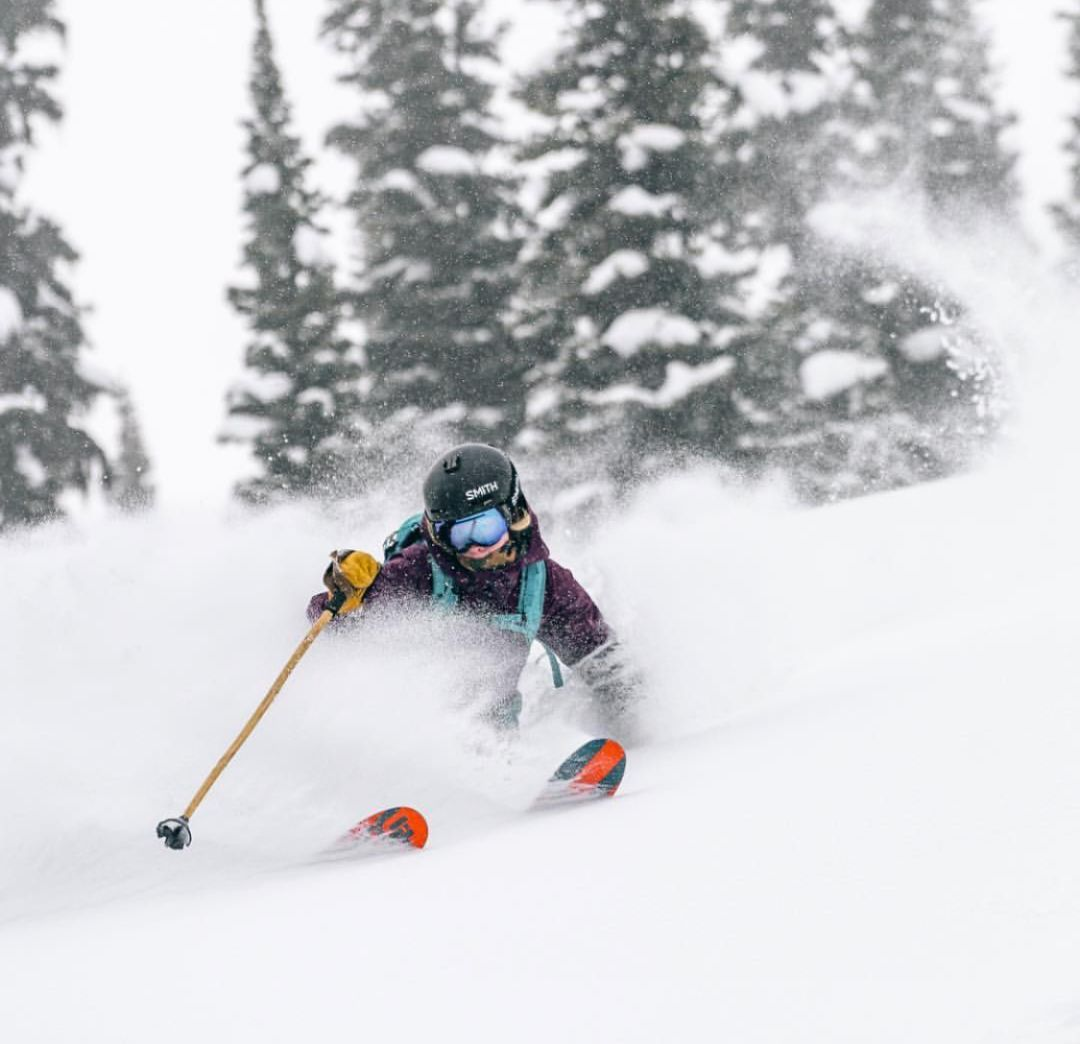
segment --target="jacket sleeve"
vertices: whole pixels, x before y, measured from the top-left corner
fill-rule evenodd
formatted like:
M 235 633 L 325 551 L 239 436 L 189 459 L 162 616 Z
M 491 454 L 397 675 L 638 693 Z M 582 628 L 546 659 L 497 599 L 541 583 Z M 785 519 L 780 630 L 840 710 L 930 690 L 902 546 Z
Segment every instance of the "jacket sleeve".
M 549 559 L 547 563 L 547 579 L 543 618 L 538 636 L 541 641 L 550 647 L 563 662 L 571 667 L 607 642 L 611 636 L 611 631 L 595 603 L 569 570 Z
M 639 711 L 645 688 L 641 671 L 628 649 L 607 623 L 591 598 L 568 570 L 548 560 L 548 587 L 545 597 L 545 615 L 539 636 L 587 685 L 597 713 L 599 727 L 628 741 L 640 739 Z

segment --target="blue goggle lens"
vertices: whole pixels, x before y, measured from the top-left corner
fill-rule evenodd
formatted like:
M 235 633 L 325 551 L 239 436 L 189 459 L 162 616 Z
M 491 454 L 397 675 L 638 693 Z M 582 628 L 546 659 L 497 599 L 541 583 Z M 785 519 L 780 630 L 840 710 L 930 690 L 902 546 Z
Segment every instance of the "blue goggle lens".
M 498 542 L 508 531 L 507 522 L 500 510 L 496 508 L 490 508 L 478 514 L 455 522 L 449 528 L 447 539 L 451 546 L 460 552 L 472 546 L 489 546 Z

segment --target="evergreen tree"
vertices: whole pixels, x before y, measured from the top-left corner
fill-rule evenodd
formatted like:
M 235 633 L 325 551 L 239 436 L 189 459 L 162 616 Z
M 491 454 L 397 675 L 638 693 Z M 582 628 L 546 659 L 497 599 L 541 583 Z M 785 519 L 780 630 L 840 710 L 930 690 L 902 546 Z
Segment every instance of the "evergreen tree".
M 1080 254 L 1080 109 L 1070 117 L 1071 133 L 1065 145 L 1069 163 L 1071 195 L 1069 199 L 1054 206 L 1052 212 L 1074 262 Z M 1059 15 L 1069 24 L 1069 60 L 1068 75 L 1074 85 L 1080 81 L 1080 1 L 1071 0 L 1071 9 Z
M 820 268 L 824 246 L 810 228 L 809 213 L 830 192 L 831 127 L 852 77 L 848 36 L 827 0 L 807 0 L 798 4 L 763 3 L 758 0 L 731 0 L 725 26 L 725 49 L 734 98 L 720 141 L 731 138 L 731 128 L 743 128 L 744 139 L 729 150 L 739 202 L 733 245 L 752 254 L 755 262 L 747 282 L 756 284 L 761 315 L 741 354 L 735 395 L 743 418 L 742 443 L 750 458 L 769 463 L 790 441 L 801 442 L 807 424 L 800 378 L 804 329 L 821 301 Z
M 789 336 L 802 355 L 799 372 L 804 395 L 799 414 L 805 430 L 795 441 L 796 468 L 809 479 L 816 496 L 891 487 L 942 474 L 962 463 L 987 432 L 981 391 L 955 363 L 948 346 L 962 336 L 962 309 L 943 289 L 876 257 L 841 255 L 821 243 Z M 986 42 L 974 21 L 969 0 L 874 0 L 852 45 L 856 79 L 843 108 L 827 125 L 827 139 L 836 156 L 834 174 L 848 189 L 900 188 L 931 224 L 961 230 L 977 218 L 1015 219 L 1013 161 L 999 141 L 1009 122 L 994 106 Z
M 365 348 L 370 385 L 364 400 L 366 415 L 398 434 L 418 434 L 424 425 L 452 425 L 458 436 L 505 442 L 519 430 L 524 413 L 523 375 L 529 365 L 508 335 L 506 319 L 520 244 L 514 182 L 492 165 L 501 137 L 488 111 L 494 87 L 485 74 L 496 60 L 496 43 L 478 28 L 478 5 L 460 0 L 442 6 L 437 0 L 336 0 L 323 30 L 350 65 L 340 80 L 358 89 L 364 106 L 359 121 L 334 127 L 327 140 L 356 163 L 357 178 L 347 204 L 355 211 L 362 261 L 351 303 L 366 328 Z
M 1014 160 L 1001 146 L 1001 135 L 1012 121 L 1000 112 L 994 101 L 987 39 L 974 19 L 971 0 L 873 0 L 859 38 L 858 59 L 861 81 L 849 113 L 857 140 L 857 160 L 846 167 L 855 180 L 876 185 L 900 183 L 923 198 L 933 219 L 963 222 L 988 213 L 1003 220 L 1011 218 L 1015 201 Z
M 245 211 L 250 221 L 250 237 L 244 248 L 244 262 L 254 281 L 229 289 L 229 301 L 246 320 L 253 335 L 245 353 L 249 375 L 229 392 L 229 421 L 223 440 L 250 444 L 260 472 L 237 487 L 239 495 L 256 503 L 293 494 L 334 496 L 337 477 L 345 470 L 357 424 L 357 384 L 361 371 L 361 356 L 341 335 L 342 301 L 334 282 L 332 266 L 323 252 L 319 215 L 323 200 L 306 183 L 311 160 L 303 154 L 299 139 L 290 131 L 291 115 L 277 64 L 263 0 L 255 0 L 256 30 L 250 90 L 255 114 L 246 121 L 248 161 L 245 171 Z
M 646 460 L 654 453 L 687 448 L 720 455 L 733 451 L 736 428 L 729 383 L 736 362 L 729 349 L 743 322 L 729 302 L 735 279 L 727 269 L 726 237 L 732 226 L 733 195 L 705 137 L 703 122 L 710 106 L 724 110 L 708 62 L 710 41 L 685 5 L 669 0 L 598 0 L 570 9 L 570 39 L 551 63 L 521 85 L 523 101 L 548 120 L 548 129 L 524 146 L 520 158 L 550 171 L 540 204 L 539 229 L 530 248 L 526 276 L 527 311 L 518 333 L 529 354 L 540 360 L 529 408 L 536 427 L 573 442 L 608 435 L 633 452 L 620 454 L 621 461 Z
M 62 514 L 61 501 L 65 491 L 86 489 L 105 468 L 104 453 L 77 422 L 103 388 L 80 369 L 81 356 L 87 347 L 78 309 L 62 271 L 78 257 L 55 224 L 35 213 L 17 200 L 25 151 L 34 145 L 34 126 L 40 120 L 58 121 L 62 111 L 51 91 L 58 67 L 21 59 L 18 49 L 24 35 L 44 33 L 62 36 L 63 26 L 53 13 L 53 0 L 10 0 L 0 5 L 0 528 L 43 521 Z
M 154 505 L 155 490 L 150 478 L 150 462 L 145 449 L 130 392 L 125 388 L 117 391 L 117 407 L 120 424 L 119 448 L 111 473 L 109 487 L 110 499 L 124 512 L 134 514 L 148 509 Z

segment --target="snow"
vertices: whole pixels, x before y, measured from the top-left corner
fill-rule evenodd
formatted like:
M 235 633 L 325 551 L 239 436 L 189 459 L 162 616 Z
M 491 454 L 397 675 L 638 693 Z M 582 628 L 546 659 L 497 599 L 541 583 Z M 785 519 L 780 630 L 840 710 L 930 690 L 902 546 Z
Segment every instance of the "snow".
M 678 128 L 664 124 L 638 124 L 629 131 L 619 136 L 617 144 L 621 151 L 621 164 L 624 169 L 632 172 L 647 166 L 651 152 L 671 152 L 681 147 L 686 141 L 686 134 Z
M 269 432 L 273 426 L 273 422 L 270 418 L 245 414 L 230 414 L 223 422 L 221 428 L 221 437 L 227 441 L 231 440 L 246 442 L 252 441 Z
M 917 363 L 930 362 L 941 357 L 946 352 L 951 334 L 955 337 L 955 332 L 940 326 L 930 326 L 914 332 L 899 342 L 898 349 L 907 360 Z
M 330 260 L 324 234 L 310 225 L 302 224 L 297 227 L 293 236 L 293 246 L 297 259 L 305 266 L 316 267 L 328 264 Z
M 301 405 L 314 404 L 320 405 L 324 413 L 332 416 L 334 412 L 334 395 L 325 388 L 307 388 L 296 395 L 296 402 Z
M 476 156 L 459 147 L 453 146 L 432 146 L 423 151 L 416 159 L 416 167 L 426 173 L 447 176 L 469 176 L 479 173 L 479 163 Z
M 630 357 L 648 344 L 666 347 L 698 344 L 702 335 L 699 324 L 684 316 L 671 313 L 660 307 L 627 310 L 611 323 L 603 335 L 602 341 L 622 357 Z
M 293 389 L 293 379 L 286 374 L 277 372 L 263 373 L 249 370 L 230 390 L 230 397 L 246 396 L 262 403 L 270 403 L 281 399 L 291 394 Z
M 558 105 L 560 111 L 576 111 L 583 115 L 603 111 L 608 101 L 608 94 L 600 87 L 593 89 L 564 91 L 559 94 Z
M 592 270 L 582 288 L 582 292 L 587 295 L 599 294 L 619 278 L 633 279 L 647 271 L 649 267 L 649 259 L 639 251 L 622 249 L 614 252 Z
M 388 190 L 397 190 L 409 193 L 415 193 L 422 190 L 421 184 L 413 173 L 402 168 L 396 168 L 387 172 L 380 180 L 379 184 L 381 188 Z
M 396 168 L 387 172 L 379 181 L 378 186 L 385 191 L 399 191 L 413 196 L 425 207 L 433 208 L 437 205 L 434 197 L 427 191 L 415 174 L 402 168 Z
M 685 132 L 673 126 L 664 124 L 638 124 L 625 137 L 634 144 L 651 151 L 668 152 L 677 150 L 687 141 Z
M 15 448 L 15 468 L 26 480 L 33 489 L 44 486 L 48 479 L 48 474 L 46 468 L 27 446 L 18 444 Z
M 745 273 L 752 270 L 759 257 L 758 253 L 751 250 L 731 251 L 716 241 L 709 241 L 700 247 L 694 259 L 695 266 L 701 274 L 707 278 L 713 278 L 723 274 L 732 274 Z
M 674 193 L 656 195 L 637 185 L 629 185 L 615 193 L 608 202 L 609 209 L 631 216 L 660 217 L 666 214 L 679 203 L 679 196 Z
M 534 785 L 581 735 L 532 676 L 524 732 L 508 751 L 466 723 L 473 659 L 445 634 L 409 632 L 320 639 L 194 819 L 194 848 L 169 854 L 151 837 L 155 821 L 178 812 L 257 702 L 305 629 L 299 607 L 319 583 L 325 547 L 372 547 L 415 505 L 416 489 L 381 492 L 341 509 L 210 516 L 199 499 L 221 470 L 204 422 L 221 414 L 221 348 L 243 336 L 219 318 L 238 239 L 235 189 L 207 156 L 238 155 L 248 24 L 207 37 L 201 20 L 167 15 L 178 55 L 206 54 L 202 96 L 159 49 L 130 49 L 137 81 L 172 83 L 199 147 L 176 151 L 177 121 L 160 121 L 162 167 L 116 164 L 72 229 L 91 272 L 115 273 L 86 293 L 105 319 L 94 339 L 152 360 L 143 381 L 159 445 L 175 444 L 164 471 L 198 510 L 45 528 L 0 540 L 0 627 L 12 654 L 0 658 L 0 923 L 0 1024 L 11 1041 L 338 1040 L 366 1034 L 404 1040 L 697 1040 L 975 1044 L 1066 1044 L 1080 1027 L 1080 848 L 1075 839 L 1080 713 L 1075 696 L 1078 624 L 1073 402 L 1031 397 L 1032 388 L 1075 389 L 1074 374 L 1026 374 L 1016 424 L 1044 440 L 974 477 L 814 511 L 793 510 L 778 492 L 741 496 L 704 471 L 673 476 L 572 530 L 536 496 L 554 552 L 584 580 L 642 661 L 651 681 L 644 740 L 632 748 L 624 792 L 607 805 L 530 818 L 521 812 Z M 979 291 L 992 251 L 915 251 L 909 211 L 882 239 L 899 257 L 957 289 L 1027 352 L 1073 357 L 1074 300 L 1048 320 L 1028 264 Z M 358 814 L 402 800 L 422 806 L 433 824 L 429 850 L 408 858 L 323 864 L 312 855 Z M 70 142 L 85 142 L 58 163 L 81 201 L 103 126 L 77 114 L 117 112 L 99 90 L 116 64 L 81 60 L 73 47 Z M 1034 47 L 1027 135 L 1060 142 L 1048 53 Z M 69 7 L 73 40 L 114 36 L 131 11 Z M 183 321 L 147 356 L 145 333 L 183 285 Z M 1026 147 L 1021 172 L 1045 192 L 1059 161 Z M 197 194 L 209 225 L 154 203 L 171 184 L 177 197 Z M 163 239 L 179 268 L 132 265 Z M 819 365 L 826 384 L 866 368 L 850 359 Z M 64 577 L 64 594 L 39 613 L 45 576 Z M 998 3 L 999 17 L 1035 23 L 1029 5 Z M 195 403 L 180 378 L 198 383 L 211 405 Z
M 675 359 L 667 364 L 665 382 L 657 390 L 650 390 L 634 385 L 614 385 L 599 393 L 586 393 L 585 400 L 594 406 L 602 406 L 636 402 L 654 408 L 664 409 L 673 406 L 698 388 L 728 376 L 735 369 L 735 360 L 729 357 L 723 356 L 695 367 Z
M 0 414 L 13 410 L 23 410 L 31 412 L 42 413 L 46 412 L 48 405 L 46 398 L 38 389 L 27 388 L 18 393 L 0 393 Z
M 81 255 L 75 288 L 79 299 L 94 309 L 83 318 L 90 338 L 113 371 L 124 374 L 139 408 L 163 503 L 226 503 L 240 453 L 223 454 L 213 435 L 221 420 L 224 390 L 239 370 L 244 331 L 221 291 L 239 278 L 236 261 L 243 232 L 235 172 L 245 156 L 242 120 L 251 114 L 248 86 L 253 9 L 251 4 L 219 5 L 212 40 L 201 19 L 177 20 L 170 9 L 135 0 L 115 0 L 107 5 L 67 3 L 61 13 L 69 28 L 60 87 L 66 115 L 60 133 L 42 133 L 23 187 L 30 201 L 56 218 Z M 1061 149 L 1075 101 L 1062 76 L 1067 64 L 1065 23 L 1053 16 L 1060 0 L 986 0 L 979 11 L 992 33 L 1002 101 L 1021 118 L 1007 135 L 1019 152 L 1018 175 L 1025 188 L 1024 218 L 1036 239 L 1056 251 L 1060 242 L 1045 208 L 1068 192 L 1067 168 Z M 354 164 L 323 144 L 328 126 L 362 119 L 356 90 L 335 80 L 325 39 L 319 36 L 320 6 L 267 0 L 278 55 L 306 151 L 316 160 L 312 183 L 333 199 L 344 199 L 353 186 Z M 565 26 L 565 9 L 551 0 L 494 0 L 480 17 L 509 24 L 503 50 L 514 75 L 549 64 Z M 346 214 L 335 226 L 335 255 L 349 256 L 355 232 Z M 146 39 L 170 39 L 170 50 L 127 47 L 132 23 L 141 23 Z M 146 333 L 164 313 L 175 316 L 156 351 L 145 352 Z M 694 12 L 722 33 L 723 5 L 699 0 Z M 146 90 L 125 93 L 114 72 L 121 66 Z M 866 0 L 846 0 L 848 25 L 856 21 Z M 201 200 L 198 207 L 160 207 L 165 198 Z M 201 55 L 197 82 L 189 76 L 190 54 Z M 518 132 L 527 126 L 518 106 L 509 124 Z M 103 151 L 120 159 L 106 171 L 97 160 Z M 93 191 L 72 171 L 94 171 Z M 184 287 L 184 308 L 174 310 L 176 286 Z M 131 258 L 153 258 L 158 263 L 132 266 Z M 137 150 L 128 130 L 140 127 Z M 158 256 L 161 241 L 170 244 L 167 255 Z M 133 109 L 125 121 L 116 114 Z
M 245 189 L 252 194 L 273 194 L 279 191 L 281 186 L 280 172 L 273 164 L 263 163 L 252 168 L 244 178 Z
M 0 342 L 5 341 L 21 327 L 24 318 L 21 307 L 16 296 L 9 288 L 0 286 Z
M 429 279 L 431 274 L 431 267 L 429 263 L 422 261 L 417 261 L 408 257 L 399 255 L 379 265 L 372 266 L 365 275 L 364 283 L 369 285 L 386 280 L 392 280 L 400 277 L 404 282 L 414 282 Z
M 652 680 L 645 741 L 631 746 L 624 790 L 607 804 L 533 816 L 520 812 L 534 786 L 583 733 L 540 711 L 547 683 L 539 666 L 530 678 L 526 727 L 509 757 L 463 724 L 452 683 L 469 681 L 472 657 L 435 632 L 419 658 L 408 636 L 374 633 L 317 642 L 193 819 L 194 846 L 168 853 L 152 835 L 156 820 L 178 812 L 248 716 L 304 630 L 300 606 L 317 586 L 325 547 L 377 547 L 407 505 L 394 497 L 366 499 L 344 520 L 293 510 L 217 521 L 190 514 L 48 530 L 0 543 L 0 569 L 11 597 L 0 603 L 0 626 L 23 655 L 0 659 L 0 777 L 5 860 L 0 865 L 0 1020 L 10 1041 L 155 1040 L 164 1044 L 230 1037 L 268 1042 L 349 1038 L 361 1017 L 365 1034 L 405 1040 L 503 1040 L 510 1024 L 517 1042 L 703 1039 L 750 1041 L 1054 1044 L 1070 1039 L 1080 1007 L 1074 972 L 1080 958 L 1080 852 L 1074 833 L 1080 715 L 1073 688 L 1080 609 L 1060 592 L 1076 589 L 1075 514 L 1015 476 L 994 473 L 810 512 L 791 509 L 775 494 L 746 499 L 699 472 L 665 479 L 575 540 L 550 523 L 554 553 L 582 577 L 638 652 Z M 397 857 L 321 864 L 313 855 L 352 818 L 400 801 L 422 806 L 433 829 L 427 851 Z M 642 587 L 641 548 L 673 548 L 673 510 L 690 502 L 711 536 L 694 544 L 692 569 L 653 569 Z M 146 561 L 160 562 L 163 547 L 185 576 L 145 613 Z M 68 578 L 68 597 L 53 602 L 48 628 L 27 612 L 49 571 Z M 220 616 L 238 562 L 259 564 L 243 571 L 243 612 Z M 386 1005 L 405 983 L 422 1004 Z
M 561 400 L 560 390 L 554 386 L 541 386 L 530 391 L 526 404 L 526 416 L 528 420 L 533 420 L 553 410 Z
M 572 193 L 565 193 L 559 196 L 537 214 L 535 220 L 538 229 L 543 232 L 551 231 L 562 227 L 570 216 L 576 204 L 576 199 Z
M 822 350 L 808 357 L 800 366 L 800 381 L 805 395 L 811 400 L 822 401 L 845 392 L 862 383 L 867 383 L 886 375 L 889 366 L 885 360 L 863 355 L 857 352 L 840 350 Z

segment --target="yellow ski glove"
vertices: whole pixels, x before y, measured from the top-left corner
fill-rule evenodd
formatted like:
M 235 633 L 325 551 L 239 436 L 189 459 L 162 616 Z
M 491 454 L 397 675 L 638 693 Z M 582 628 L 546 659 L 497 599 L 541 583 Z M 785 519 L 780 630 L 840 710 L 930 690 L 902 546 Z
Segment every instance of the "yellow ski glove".
M 338 550 L 330 553 L 331 561 L 324 574 L 323 581 L 331 596 L 326 607 L 336 615 L 344 615 L 359 608 L 367 591 L 379 573 L 381 566 L 375 558 L 366 552 L 353 550 Z

